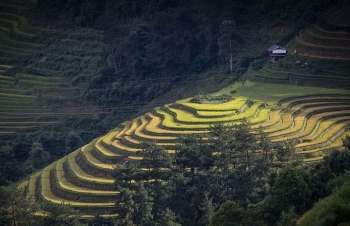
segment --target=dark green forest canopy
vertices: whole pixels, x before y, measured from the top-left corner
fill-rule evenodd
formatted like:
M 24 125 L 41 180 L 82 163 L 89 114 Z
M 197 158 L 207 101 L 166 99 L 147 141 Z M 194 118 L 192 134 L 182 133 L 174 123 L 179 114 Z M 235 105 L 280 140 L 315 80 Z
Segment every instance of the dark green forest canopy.
M 56 29 L 57 33 L 38 38 L 38 42 L 43 41 L 46 45 L 43 51 L 31 59 L 16 59 L 17 69 L 29 62 L 42 59 L 45 53 L 62 51 L 64 57 L 53 58 L 54 64 L 48 60 L 39 67 L 62 73 L 64 80 L 81 91 L 80 102 L 98 106 L 100 110 L 99 118 L 64 118 L 62 125 L 50 129 L 46 127 L 34 133 L 25 132 L 13 138 L 6 138 L 0 142 L 1 167 L 0 184 L 7 184 L 41 167 L 48 162 L 63 156 L 136 114 L 150 101 L 161 96 L 174 87 L 181 87 L 211 77 L 215 83 L 240 79 L 249 66 L 258 68 L 267 57 L 265 47 L 272 43 L 285 44 L 301 29 L 311 24 L 320 24 L 330 30 L 350 30 L 339 23 L 340 19 L 349 24 L 346 18 L 350 4 L 345 0 L 269 1 L 220 0 L 216 1 L 178 1 L 168 0 L 158 1 L 66 0 L 38 0 L 28 16 L 33 25 Z M 148 155 L 145 161 L 140 162 L 140 167 L 153 169 L 146 174 L 138 168 L 134 174 L 124 180 L 130 182 L 132 177 L 137 176 L 137 180 L 156 178 L 156 183 L 138 184 L 130 191 L 126 188 L 121 189 L 122 198 L 144 212 L 134 218 L 143 224 L 153 217 L 162 225 L 176 225 L 178 221 L 186 225 L 205 225 L 219 205 L 228 200 L 235 200 L 232 205 L 238 214 L 238 219 L 250 219 L 240 223 L 247 225 L 276 225 L 282 216 L 301 214 L 315 202 L 341 184 L 336 177 L 342 177 L 348 169 L 349 151 L 335 152 L 315 166 L 301 166 L 291 160 L 290 149 L 284 146 L 274 147 L 278 162 L 289 161 L 294 163 L 277 173 L 270 171 L 272 155 L 261 156 L 254 152 L 257 140 L 248 133 L 242 133 L 250 141 L 245 153 L 234 153 L 235 149 L 227 146 L 221 148 L 232 151 L 215 159 L 211 156 L 213 149 L 201 145 L 199 137 L 187 137 L 180 140 L 183 145 L 177 154 L 175 163 L 169 163 L 169 158 L 161 149 L 146 145 L 143 154 L 158 154 L 161 161 L 151 162 L 152 156 Z M 224 137 L 218 136 L 217 145 L 228 143 Z M 162 167 L 171 169 L 172 175 L 162 173 Z M 290 183 L 294 186 L 285 198 L 286 191 Z M 238 162 L 226 160 L 241 155 Z M 6 215 L 9 202 L 0 211 Z M 131 169 L 122 166 L 119 170 L 127 172 Z M 208 171 L 214 168 L 214 161 L 219 171 Z M 345 148 L 349 148 L 349 140 L 345 140 Z M 195 95 L 189 92 L 179 97 Z M 284 200 L 283 209 L 279 204 L 280 200 Z M 164 208 L 166 202 L 171 203 L 169 208 Z M 233 72 L 230 72 L 230 63 L 233 63 Z M 55 104 L 46 103 L 45 108 Z M 141 209 L 136 203 L 144 204 Z M 18 165 L 27 166 L 21 170 Z M 165 98 L 161 101 L 172 102 Z M 245 156 L 251 156 L 250 162 Z M 228 60 L 232 54 L 234 59 Z M 168 179 L 168 183 L 160 182 Z
M 175 87 L 180 87 L 206 78 L 211 75 L 212 83 L 219 83 L 228 78 L 238 79 L 255 59 L 265 56 L 265 48 L 273 42 L 283 43 L 289 40 L 294 31 L 302 28 L 311 23 L 319 23 L 330 8 L 340 8 L 346 4 L 342 1 L 301 1 L 297 2 L 289 0 L 281 1 L 244 1 L 240 0 L 232 1 L 225 0 L 211 1 L 173 1 L 169 0 L 155 1 L 115 1 L 105 0 L 99 1 L 85 0 L 81 1 L 69 0 L 64 1 L 60 0 L 53 1 L 39 0 L 30 15 L 34 24 L 37 20 L 39 25 L 45 24 L 50 28 L 61 29 L 69 31 L 75 28 L 93 28 L 103 32 L 108 47 L 104 47 L 103 64 L 99 66 L 98 71 L 88 73 L 93 74 L 82 80 L 87 72 L 70 71 L 70 77 L 74 77 L 75 84 L 84 87 L 83 98 L 110 110 L 104 117 L 111 113 L 120 123 L 129 113 L 136 113 L 151 100 L 160 96 Z M 119 107 L 127 108 L 121 112 L 110 109 Z M 180 97 L 195 95 L 193 92 L 185 93 Z M 224 29 L 226 24 L 233 24 L 233 28 Z M 81 63 L 79 68 L 88 68 L 87 64 Z M 235 44 L 229 48 L 227 47 L 230 40 Z M 229 61 L 230 56 L 235 57 Z M 81 41 L 87 41 L 82 37 Z M 164 100 L 170 102 L 175 100 Z

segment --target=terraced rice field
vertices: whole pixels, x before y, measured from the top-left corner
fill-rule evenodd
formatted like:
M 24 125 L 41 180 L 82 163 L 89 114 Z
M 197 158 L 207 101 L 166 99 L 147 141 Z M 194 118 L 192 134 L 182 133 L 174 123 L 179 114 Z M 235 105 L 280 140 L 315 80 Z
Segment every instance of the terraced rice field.
M 69 203 L 87 214 L 101 213 L 108 214 L 113 205 L 113 196 L 117 194 L 114 188 L 111 174 L 115 165 L 121 163 L 126 156 L 135 162 L 141 158 L 136 153 L 140 148 L 140 143 L 147 141 L 154 142 L 163 147 L 170 153 L 174 152 L 177 138 L 183 134 L 206 134 L 211 124 L 218 122 L 229 125 L 239 123 L 244 118 L 251 120 L 253 130 L 263 127 L 264 131 L 269 135 L 273 142 L 296 141 L 296 153 L 303 156 L 305 161 L 313 161 L 321 159 L 330 149 L 342 147 L 342 139 L 350 132 L 350 91 L 331 89 L 293 86 L 289 85 L 276 85 L 246 81 L 245 83 L 236 83 L 212 95 L 230 95 L 233 99 L 225 103 L 209 103 L 205 104 L 193 103 L 188 98 L 155 109 L 130 121 L 124 122 L 118 128 L 82 147 L 74 152 L 50 165 L 37 174 L 33 175 L 29 182 L 22 184 L 28 196 L 56 203 L 64 202 Z M 248 99 L 252 104 L 247 107 Z
M 302 85 L 306 86 L 310 85 L 331 88 L 339 87 L 347 89 L 350 85 L 350 79 L 349 75 L 350 67 L 350 34 L 345 32 L 336 32 L 326 31 L 317 26 L 311 26 L 302 30 L 299 36 L 296 36 L 293 41 L 284 47 L 287 48 L 288 54 L 280 63 L 276 63 L 257 71 L 251 71 L 247 74 L 251 80 L 262 82 L 285 84 Z M 298 55 L 294 55 L 294 50 L 298 50 Z M 299 61 L 301 64 L 294 64 Z
M 304 30 L 303 35 L 296 37 L 292 45 L 288 47 L 290 52 L 297 48 L 302 59 L 310 64 L 310 68 L 294 68 L 295 56 L 284 62 L 289 68 L 267 67 L 260 71 L 250 71 L 249 76 L 252 80 L 280 84 L 276 85 L 248 81 L 232 85 L 212 95 L 227 95 L 233 98 L 225 103 L 193 103 L 188 99 L 179 100 L 175 103 L 158 107 L 153 110 L 130 121 L 122 123 L 119 127 L 105 135 L 98 138 L 45 168 L 20 185 L 28 198 L 56 203 L 68 203 L 81 210 L 83 214 L 91 215 L 98 214 L 109 214 L 114 204 L 114 196 L 119 193 L 114 189 L 114 181 L 111 175 L 115 166 L 127 158 L 133 161 L 142 159 L 137 153 L 142 142 L 151 141 L 165 148 L 170 153 L 174 153 L 178 136 L 186 134 L 207 134 L 212 123 L 222 123 L 228 126 L 239 123 L 243 119 L 250 121 L 254 130 L 263 129 L 273 142 L 296 141 L 296 153 L 304 157 L 304 161 L 316 161 L 320 159 L 332 149 L 342 147 L 342 139 L 350 132 L 350 90 L 344 90 L 294 86 L 299 85 L 317 84 L 328 87 L 350 87 L 350 82 L 348 74 L 350 62 L 350 35 L 345 33 L 329 32 L 316 27 L 311 27 Z M 51 31 L 30 26 L 20 13 L 26 10 L 18 0 L 0 4 L 0 9 L 5 11 L 0 13 L 0 134 L 7 134 L 23 129 L 33 129 L 44 124 L 59 123 L 59 119 L 63 114 L 41 108 L 42 101 L 55 97 L 55 93 L 64 91 L 67 96 L 75 96 L 79 91 L 62 83 L 60 77 L 48 77 L 18 72 L 15 76 L 8 76 L 6 71 L 11 69 L 11 60 L 34 55 L 44 45 L 34 40 L 39 33 Z M 341 68 L 334 71 L 326 65 Z M 60 60 L 60 55 L 53 55 L 54 59 Z M 76 56 L 70 56 L 73 60 Z
M 57 76 L 47 75 L 43 76 L 38 74 L 22 73 L 7 73 L 13 67 L 12 62 L 25 57 L 34 57 L 45 45 L 43 39 L 38 37 L 42 34 L 52 33 L 52 30 L 31 26 L 22 14 L 28 9 L 22 5 L 26 5 L 28 1 L 18 1 L 10 1 L 0 3 L 0 135 L 13 133 L 19 131 L 28 130 L 32 130 L 44 125 L 48 125 L 60 123 L 62 118 L 70 114 L 74 114 L 80 116 L 90 115 L 93 113 L 88 113 L 76 111 L 71 113 L 53 108 L 50 109 L 41 107 L 46 103 L 53 100 L 59 101 L 66 97 L 73 98 L 79 94 L 79 90 L 62 82 L 62 78 Z

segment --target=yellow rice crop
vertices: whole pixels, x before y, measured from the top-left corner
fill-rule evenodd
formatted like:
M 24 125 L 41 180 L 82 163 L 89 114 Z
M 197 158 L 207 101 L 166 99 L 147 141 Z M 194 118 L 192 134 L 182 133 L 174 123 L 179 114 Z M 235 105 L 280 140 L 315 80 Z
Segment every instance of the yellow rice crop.
M 312 140 L 316 139 L 319 136 L 327 129 L 331 127 L 338 121 L 342 120 L 349 119 L 349 116 L 345 116 L 341 117 L 335 117 L 321 122 L 317 129 L 312 135 L 305 137 L 306 138 Z
M 236 111 L 238 110 L 227 110 L 223 111 L 213 110 L 207 111 L 203 110 L 199 110 L 198 112 L 197 110 L 197 115 L 201 117 L 222 117 L 231 115 L 236 114 Z
M 96 141 L 95 146 L 96 150 L 97 150 L 103 154 L 104 155 L 108 157 L 113 157 L 120 156 L 120 155 L 113 152 L 109 149 L 107 148 L 103 145 L 101 143 L 104 138 L 103 136 L 102 138 L 100 138 Z
M 198 111 L 228 111 L 237 110 L 241 108 L 246 102 L 247 98 L 237 97 L 236 98 L 230 101 L 224 103 L 216 104 L 209 104 L 203 103 L 205 104 L 195 103 L 189 102 L 190 98 L 182 100 L 175 102 L 192 108 Z
M 133 135 L 134 131 L 138 126 L 138 119 L 140 118 L 135 118 L 137 119 L 133 119 L 132 122 L 132 123 L 129 129 L 125 131 L 125 135 Z
M 98 207 L 107 206 L 113 206 L 114 204 L 113 202 L 107 203 L 92 203 L 82 202 L 67 200 L 57 197 L 52 192 L 50 181 L 50 172 L 55 168 L 56 162 L 55 162 L 45 168 L 42 172 L 41 182 L 42 186 L 41 192 L 42 196 L 44 199 L 53 203 L 59 204 L 66 203 L 64 204 L 69 204 L 73 206 L 94 206 Z
M 203 129 L 207 129 L 209 128 L 209 124 L 208 123 L 202 124 L 182 124 L 178 122 L 175 122 L 174 117 L 169 113 L 164 111 L 159 108 L 155 108 L 155 109 L 159 115 L 160 114 L 163 115 L 164 118 L 162 122 L 161 120 L 161 125 L 165 127 L 170 130 L 174 129 L 177 130 L 188 130 Z M 179 134 L 179 131 L 177 131 L 173 133 Z M 180 133 L 181 135 L 181 132 Z
M 79 187 L 75 185 L 68 182 L 65 176 L 65 172 L 63 167 L 63 163 L 66 161 L 68 157 L 67 156 L 57 161 L 56 168 L 56 173 L 58 181 L 60 187 L 68 191 L 72 191 L 80 193 L 90 194 L 97 195 L 106 195 L 117 194 L 120 192 L 114 191 L 107 191 L 88 189 L 90 188 Z
M 282 123 L 277 125 L 277 126 L 272 127 L 265 130 L 263 130 L 267 133 L 277 133 L 280 131 L 287 129 L 293 125 L 293 121 L 292 114 L 299 110 L 301 107 L 305 105 L 306 104 L 299 104 L 301 105 L 296 105 L 294 106 L 289 110 L 284 111 L 282 115 L 281 116 Z
M 120 130 L 116 130 L 109 132 L 109 133 L 104 136 L 103 135 L 103 139 L 102 141 L 107 144 L 111 144 L 113 140 L 117 137 L 118 137 L 121 132 Z
M 176 115 L 176 119 L 181 123 L 200 123 L 207 124 L 219 122 L 236 121 L 245 118 L 253 117 L 253 116 L 256 112 L 262 103 L 261 102 L 257 102 L 251 107 L 247 109 L 244 113 L 232 115 L 226 117 L 214 118 L 199 118 L 192 114 L 188 112 L 177 109 L 171 108 L 168 106 L 169 110 L 175 113 Z
M 255 124 L 259 124 L 264 122 L 268 120 L 268 116 L 271 111 L 271 108 L 262 108 L 264 109 L 260 109 L 259 112 L 256 117 L 255 117 L 251 119 L 249 119 L 250 123 Z
M 343 128 L 346 124 L 345 123 L 342 123 L 335 125 L 329 130 L 319 139 L 315 140 L 311 142 L 298 144 L 294 147 L 299 148 L 305 147 L 307 146 L 317 144 L 321 144 L 328 141 L 332 136 Z
M 91 175 L 86 173 L 85 171 L 81 169 L 75 160 L 75 158 L 80 151 L 78 150 L 68 155 L 68 160 L 69 166 L 75 175 L 77 177 L 81 179 L 82 180 L 89 181 L 92 183 L 98 183 L 113 184 L 114 182 L 114 180 L 105 178 L 95 177 Z
M 303 159 L 304 162 L 310 162 L 322 160 L 324 156 L 321 155 L 319 156 L 308 158 Z
M 142 116 L 141 119 L 142 123 L 135 131 L 135 135 L 140 138 L 153 141 L 155 140 L 159 141 L 164 140 L 176 140 L 177 137 L 175 136 L 162 136 L 150 135 L 143 132 L 144 129 L 148 126 L 150 122 L 144 117 L 146 116 Z
M 302 153 L 314 153 L 322 151 L 331 149 L 332 148 L 338 148 L 342 147 L 343 143 L 342 138 L 345 138 L 346 136 L 346 134 L 343 134 L 343 135 L 335 140 L 335 141 L 328 145 L 322 147 L 309 150 L 304 151 L 300 151 L 296 152 L 297 154 Z
M 328 127 L 332 125 L 330 124 L 333 123 L 328 121 L 330 120 L 334 122 L 335 119 L 339 120 L 344 119 L 348 119 L 349 117 L 350 116 L 339 117 L 335 117 L 331 119 L 325 120 L 321 119 L 332 114 L 332 112 L 324 112 L 324 113 L 313 115 L 309 118 L 307 120 L 306 125 L 303 131 L 300 131 L 300 133 L 293 134 L 289 134 L 287 138 L 289 139 L 302 138 L 307 138 L 311 136 L 310 134 L 316 129 L 316 132 L 319 128 L 320 126 L 324 128 L 330 128 Z M 280 141 L 283 139 L 281 138 L 273 140 L 276 142 L 276 141 Z M 327 127 L 325 127 L 325 123 L 327 123 Z M 318 127 L 316 128 L 316 127 L 318 123 Z M 320 130 L 320 132 L 322 131 L 324 130 Z
M 153 133 L 160 134 L 172 134 L 177 135 L 184 134 L 188 134 L 203 133 L 207 131 L 205 130 L 200 131 L 196 130 L 171 130 L 160 128 L 160 126 L 162 123 L 163 122 L 161 118 L 151 113 L 146 114 L 151 118 L 151 121 L 146 125 L 145 130 L 146 130 Z M 160 111 L 159 107 L 158 109 L 157 107 L 156 109 Z
M 103 163 L 91 155 L 91 149 L 92 151 L 91 142 L 89 147 L 89 144 L 82 147 L 81 150 L 82 154 L 86 157 L 87 161 L 98 168 L 100 168 L 106 170 L 113 170 L 113 165 Z
M 31 198 L 34 199 L 37 187 L 37 181 L 39 177 L 41 174 L 41 172 L 39 172 L 31 176 L 29 181 L 28 188 L 27 198 Z
M 122 138 L 125 134 L 127 130 L 129 130 L 131 126 L 131 123 L 130 122 L 128 123 L 124 126 L 123 130 L 122 130 L 117 134 L 115 138 L 118 139 Z

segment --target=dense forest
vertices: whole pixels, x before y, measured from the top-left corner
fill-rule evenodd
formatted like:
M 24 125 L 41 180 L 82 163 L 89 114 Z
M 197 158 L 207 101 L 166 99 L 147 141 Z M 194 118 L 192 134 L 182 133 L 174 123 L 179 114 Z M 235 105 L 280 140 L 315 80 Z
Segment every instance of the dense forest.
M 30 10 L 24 14 L 33 26 L 39 26 L 53 31 L 37 36 L 35 42 L 46 43 L 34 56 L 12 60 L 13 68 L 6 71 L 7 75 L 29 72 L 45 76 L 49 72 L 61 77 L 66 83 L 79 89 L 79 97 L 61 99 L 53 99 L 42 104 L 44 108 L 58 109 L 78 105 L 95 112 L 95 117 L 65 117 L 59 125 L 42 127 L 35 131 L 22 131 L 9 135 L 0 135 L 0 185 L 8 186 L 72 151 L 138 114 L 154 107 L 177 99 L 213 91 L 235 81 L 240 80 L 248 68 L 259 69 L 266 63 L 266 47 L 274 43 L 285 44 L 301 29 L 311 24 L 321 24 L 328 30 L 347 29 L 338 22 L 349 20 L 346 16 L 350 4 L 345 0 L 305 1 L 246 1 L 238 0 L 194 1 L 154 0 L 140 1 L 82 0 L 38 0 L 36 4 L 27 3 Z M 128 162 L 116 169 L 116 179 L 125 183 L 115 184 L 121 192 L 117 202 L 131 205 L 118 205 L 119 218 L 115 220 L 96 217 L 90 225 L 113 225 L 113 220 L 118 225 L 184 225 L 290 225 L 316 202 L 330 194 L 336 194 L 341 188 L 342 183 L 348 179 L 349 161 L 349 139 L 344 141 L 345 151 L 335 152 L 317 164 L 304 165 L 294 157 L 292 144 L 287 143 L 282 146 L 272 146 L 263 133 L 256 137 L 250 133 L 249 122 L 239 127 L 224 128 L 219 125 L 213 126 L 211 136 L 214 146 L 202 145 L 201 137 L 191 136 L 180 139 L 178 151 L 172 158 L 153 144 L 146 144 L 141 153 L 145 158 L 138 165 Z M 11 225 L 14 215 L 8 216 L 7 211 L 19 198 L 5 187 L 0 195 L 5 207 L 1 209 L 1 221 Z M 44 219 L 29 218 L 21 209 L 24 223 L 26 219 L 43 225 L 53 222 L 55 217 Z M 349 221 L 341 205 L 333 215 L 341 221 L 332 224 Z M 295 189 L 287 195 L 284 188 L 286 183 L 293 183 Z M 228 153 L 212 158 L 213 153 L 224 150 Z M 71 209 L 63 207 L 65 216 L 73 213 Z M 161 97 L 172 89 L 176 95 Z M 150 168 L 147 175 L 139 168 Z M 253 152 L 261 147 L 266 153 Z M 150 183 L 142 183 L 151 178 L 156 181 Z M 184 93 L 175 91 L 186 86 Z M 70 223 L 78 222 L 75 217 Z M 232 158 L 238 162 L 226 161 Z M 136 185 L 130 181 L 140 181 Z
M 26 225 L 26 221 L 33 225 L 85 225 L 207 225 L 211 226 L 246 225 L 338 225 L 349 220 L 347 203 L 350 197 L 348 191 L 350 160 L 350 136 L 344 139 L 344 151 L 334 151 L 319 162 L 306 164 L 296 155 L 292 143 L 273 144 L 263 131 L 252 133 L 249 122 L 243 121 L 240 125 L 226 127 L 221 124 L 214 124 L 211 128 L 208 136 L 189 135 L 180 137 L 177 143 L 175 154 L 171 155 L 163 148 L 153 143 L 144 143 L 139 153 L 144 159 L 136 162 L 126 160 L 115 168 L 113 175 L 118 193 L 114 210 L 119 215 L 115 217 L 104 217 L 97 215 L 92 219 L 80 219 L 80 212 L 67 205 L 60 205 L 43 202 L 35 202 L 31 199 L 25 199 L 16 189 L 2 188 L 0 198 L 2 202 L 0 219 L 3 225 Z M 51 213 L 44 216 L 32 214 L 41 207 Z M 12 166 L 3 164 L 3 168 L 7 167 L 10 171 Z M 305 214 L 315 203 L 315 207 Z M 208 143 L 203 143 L 204 138 Z

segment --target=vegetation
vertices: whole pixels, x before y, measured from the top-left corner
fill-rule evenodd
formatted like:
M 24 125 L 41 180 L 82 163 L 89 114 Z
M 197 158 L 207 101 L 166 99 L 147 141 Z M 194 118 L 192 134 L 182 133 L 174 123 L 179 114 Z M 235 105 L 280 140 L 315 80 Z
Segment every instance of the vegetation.
M 28 179 L 19 185 L 20 190 L 17 194 L 12 187 L 1 187 L 1 224 L 16 225 L 28 224 L 79 225 L 78 218 L 91 218 L 83 222 L 92 225 L 289 225 L 307 225 L 317 217 L 319 224 L 340 224 L 350 221 L 347 217 L 348 207 L 338 200 L 346 196 L 349 138 L 346 134 L 350 127 L 348 62 L 350 58 L 350 42 L 348 13 L 350 4 L 345 1 L 246 1 L 129 1 L 93 0 L 73 1 L 14 1 L 0 2 L 0 186 L 8 186 L 32 173 Z M 274 43 L 284 46 L 289 52 L 283 59 L 269 61 L 265 49 Z M 299 217 L 321 198 L 323 200 L 296 222 Z M 315 86 L 344 89 L 319 89 L 304 86 Z M 70 207 L 80 210 L 83 216 Z M 55 205 L 63 202 L 69 205 Z

